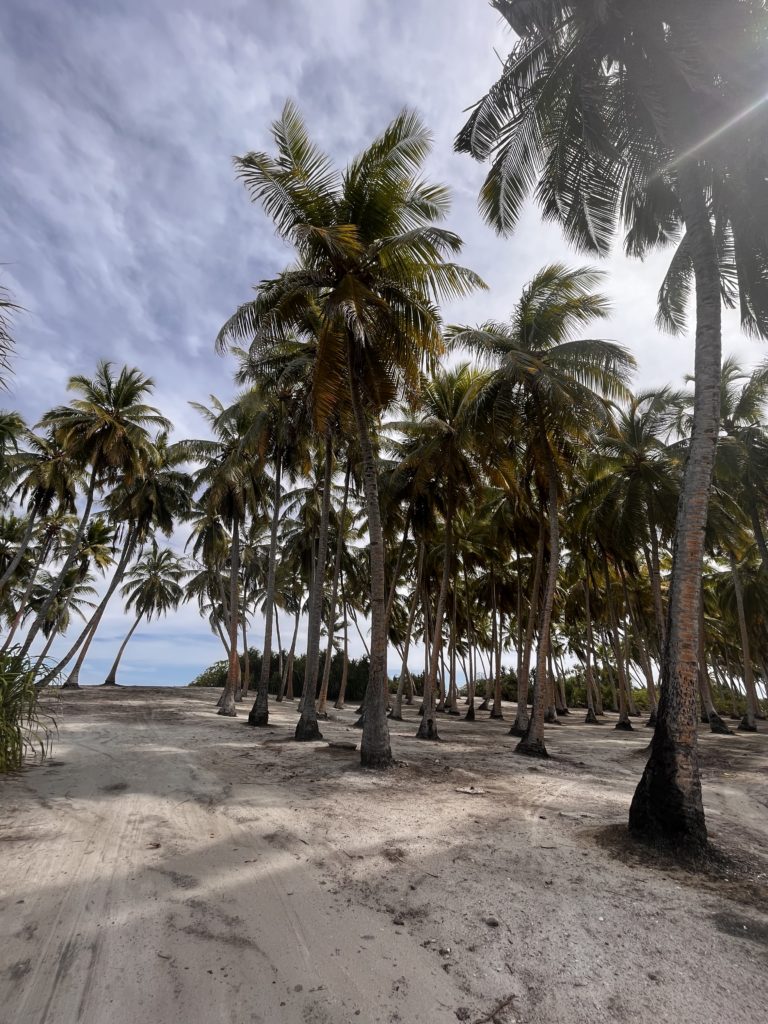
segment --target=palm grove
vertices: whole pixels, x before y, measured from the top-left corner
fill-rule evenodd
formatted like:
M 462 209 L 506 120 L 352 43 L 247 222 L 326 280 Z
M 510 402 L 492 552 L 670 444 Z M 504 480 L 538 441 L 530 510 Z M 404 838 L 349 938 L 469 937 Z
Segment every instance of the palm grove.
M 768 32 L 765 4 L 746 0 L 570 0 L 493 0 L 515 35 L 499 79 L 474 108 L 456 140 L 457 149 L 489 163 L 479 210 L 496 231 L 510 235 L 529 196 L 575 248 L 600 258 L 621 234 L 630 257 L 667 245 L 671 263 L 659 290 L 658 325 L 683 334 L 690 305 L 695 319 L 695 373 L 679 386 L 635 393 L 630 349 L 601 338 L 601 323 L 610 311 L 606 282 L 593 266 L 538 267 L 504 322 L 447 325 L 440 307 L 486 286 L 460 262 L 461 239 L 445 227 L 450 193 L 422 176 L 431 136 L 417 115 L 403 111 L 361 154 L 339 170 L 315 143 L 290 102 L 272 127 L 273 149 L 236 158 L 236 174 L 294 252 L 293 263 L 257 289 L 221 328 L 216 346 L 235 354 L 237 395 L 198 406 L 206 437 L 170 442 L 168 421 L 150 404 L 153 382 L 136 369 L 101 363 L 92 377 L 72 377 L 70 402 L 49 411 L 32 430 L 14 413 L 2 414 L 0 593 L 6 630 L 2 656 L 31 663 L 37 683 L 74 685 L 107 606 L 117 592 L 134 619 L 105 683 L 115 684 L 122 651 L 141 622 L 194 600 L 222 644 L 228 668 L 218 713 L 231 717 L 251 690 L 250 725 L 268 725 L 270 700 L 300 696 L 296 740 L 319 739 L 336 651 L 344 667 L 335 706 L 343 708 L 352 630 L 366 649 L 368 677 L 360 713 L 362 765 L 382 769 L 393 764 L 387 721 L 420 694 L 418 736 L 439 739 L 439 713 L 477 712 L 502 718 L 502 695 L 517 700 L 510 750 L 546 757 L 545 726 L 578 702 L 586 708 L 585 725 L 599 724 L 606 706 L 618 712 L 616 728 L 631 729 L 641 710 L 653 732 L 649 759 L 632 803 L 629 828 L 642 838 L 696 851 L 707 844 L 696 749 L 698 717 L 715 731 L 756 729 L 767 682 L 768 511 L 768 362 L 751 371 L 721 357 L 721 309 L 736 306 L 748 334 L 768 335 L 768 124 L 760 92 Z M 264 650 L 252 669 L 248 635 L 258 617 Z M 9 354 L 11 302 L 3 295 L 2 360 Z M 302 678 L 295 676 L 300 621 L 307 622 Z M 64 632 L 73 640 L 62 658 L 49 658 L 50 643 Z M 175 526 L 189 539 L 182 555 L 166 544 Z M 414 644 L 424 646 L 423 671 L 409 672 Z M 279 636 L 280 614 L 293 623 L 290 639 Z M 390 651 L 402 665 L 392 681 L 387 674 Z

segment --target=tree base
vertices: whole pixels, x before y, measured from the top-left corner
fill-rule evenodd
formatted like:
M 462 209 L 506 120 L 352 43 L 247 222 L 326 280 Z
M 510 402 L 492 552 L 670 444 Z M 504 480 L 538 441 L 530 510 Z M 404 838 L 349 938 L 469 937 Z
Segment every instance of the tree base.
M 494 707 L 490 713 L 490 718 L 496 720 L 503 720 L 504 718 L 502 711 L 498 710 Z
M 360 759 L 361 767 L 374 770 L 387 770 L 394 767 L 394 761 L 388 743 L 385 750 L 369 751 L 362 746 Z
M 392 720 L 398 721 L 402 721 L 403 719 L 402 713 L 397 711 L 398 710 L 394 710 L 387 716 Z
M 294 736 L 294 740 L 298 742 L 309 742 L 322 740 L 323 737 L 320 731 L 316 718 L 307 719 L 302 716 L 297 724 Z
M 489 710 L 489 701 L 486 697 L 481 703 L 478 707 L 477 710 L 481 711 L 485 711 Z
M 741 719 L 741 720 L 737 728 L 738 731 L 751 732 L 757 732 L 757 728 L 756 725 L 751 725 L 748 720 L 746 716 Z
M 416 738 L 419 739 L 433 741 L 439 741 L 440 739 L 438 732 L 437 725 L 434 719 L 424 715 L 417 731 Z
M 359 729 L 363 729 L 365 721 L 365 712 L 354 722 L 353 727 Z
M 647 722 L 645 723 L 646 727 L 655 727 L 657 722 L 657 710 L 654 708 L 651 712 Z
M 525 735 L 517 745 L 514 752 L 520 755 L 545 759 L 550 758 L 543 741 L 529 738 Z
M 620 731 L 634 731 L 634 728 L 631 722 L 627 720 L 623 721 L 619 720 L 616 724 L 614 728 Z
M 733 735 L 733 732 L 726 725 L 718 713 L 714 711 L 708 716 L 707 721 L 710 727 L 711 732 L 715 734 L 726 735 Z
M 217 712 L 218 715 L 228 717 L 237 717 L 237 712 L 234 706 L 229 707 L 224 705 L 222 705 Z
M 468 708 L 464 718 L 465 721 L 475 721 L 475 711 L 474 704 L 468 706 Z
M 109 686 L 109 687 L 118 685 L 116 681 L 117 680 L 113 680 L 109 679 L 105 680 L 103 684 L 100 685 L 105 686 Z
M 587 713 L 585 717 L 584 724 L 598 725 L 602 724 L 598 719 L 593 709 L 588 709 Z
M 452 707 L 448 710 L 448 714 L 451 716 L 456 716 L 460 717 L 460 713 L 461 714 L 459 710 L 453 707 Z
M 338 703 L 338 702 L 333 705 L 335 710 L 344 710 L 346 704 L 342 703 Z
M 419 708 L 417 714 L 419 717 L 423 717 L 424 713 L 424 708 L 423 703 Z
M 558 717 L 562 717 L 571 715 L 570 710 L 566 707 L 562 708 L 556 708 L 556 713 Z
M 81 687 L 77 681 L 72 681 L 68 680 L 62 685 L 61 689 L 78 689 Z M 110 685 L 116 685 L 115 683 Z M 105 683 L 104 685 L 109 685 Z
M 252 709 L 248 717 L 248 726 L 263 728 L 269 726 L 269 713 L 266 711 Z

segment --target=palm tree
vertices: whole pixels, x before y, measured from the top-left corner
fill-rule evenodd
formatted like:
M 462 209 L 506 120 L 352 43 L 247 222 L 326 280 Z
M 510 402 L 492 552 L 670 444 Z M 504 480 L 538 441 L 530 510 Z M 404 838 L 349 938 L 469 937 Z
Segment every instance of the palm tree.
M 10 358 L 14 349 L 14 341 L 11 331 L 12 316 L 19 308 L 12 300 L 7 289 L 0 285 L 0 387 L 5 387 L 7 378 L 11 371 Z
M 595 425 L 607 419 L 605 399 L 625 396 L 627 377 L 635 361 L 622 347 L 602 340 L 576 340 L 573 335 L 582 327 L 607 315 L 609 306 L 605 297 L 590 290 L 600 279 L 600 275 L 587 267 L 573 270 L 557 265 L 543 268 L 525 288 L 509 324 L 489 322 L 476 329 L 454 327 L 450 333 L 453 345 L 469 347 L 494 370 L 486 401 L 500 424 L 518 419 L 526 426 L 521 459 L 535 485 L 541 519 L 547 521 L 548 565 L 538 611 L 537 669 L 531 718 L 527 730 L 516 748 L 519 753 L 547 757 L 543 730 L 552 614 L 559 569 L 560 535 L 559 515 L 565 480 L 576 461 L 576 447 Z
M 306 321 L 306 309 L 316 306 L 320 315 L 312 395 L 315 426 L 321 435 L 344 408 L 351 410 L 361 456 L 369 534 L 371 607 L 371 664 L 361 751 L 361 762 L 368 767 L 388 767 L 392 762 L 386 718 L 388 698 L 385 563 L 376 456 L 370 426 L 401 394 L 414 392 L 422 359 L 435 356 L 442 349 L 436 298 L 462 295 L 481 284 L 478 278 L 447 260 L 462 245 L 457 236 L 434 225 L 448 212 L 448 194 L 443 187 L 427 184 L 419 176 L 430 146 L 430 136 L 416 115 L 405 111 L 340 175 L 309 138 L 297 110 L 289 103 L 272 129 L 277 156 L 253 152 L 235 162 L 239 173 L 253 198 L 261 202 L 282 237 L 295 247 L 301 263 L 260 286 L 257 298 L 239 309 L 219 333 L 220 346 L 245 339 L 255 349 L 267 350 Z
M 69 378 L 68 389 L 78 395 L 69 405 L 56 407 L 44 415 L 40 425 L 46 427 L 76 465 L 88 470 L 83 510 L 73 542 L 48 596 L 49 606 L 53 604 L 66 575 L 75 560 L 90 517 L 98 488 L 123 481 L 129 485 L 139 478 L 147 465 L 151 442 L 149 428 L 170 429 L 170 423 L 153 407 L 143 401 L 154 387 L 153 381 L 134 368 L 123 367 L 118 375 L 114 375 L 111 362 L 100 361 L 93 379 L 80 375 Z M 48 610 L 44 602 L 22 648 L 26 653 L 40 628 Z
M 169 548 L 159 548 L 154 538 L 150 548 L 129 571 L 121 593 L 125 599 L 125 611 L 135 610 L 135 619 L 120 648 L 104 683 L 115 685 L 118 667 L 127 644 L 142 620 L 151 621 L 153 617 L 159 617 L 177 609 L 184 596 L 182 584 L 191 572 L 186 563 Z
M 229 593 L 226 602 L 221 594 L 228 633 L 228 648 L 229 664 L 226 686 L 218 714 L 236 717 L 235 697 L 240 669 L 238 655 L 238 630 L 241 605 L 239 596 L 241 532 L 248 514 L 253 512 L 261 500 L 263 481 L 258 453 L 259 434 L 253 431 L 254 419 L 258 417 L 260 398 L 256 393 L 247 393 L 227 408 L 213 395 L 210 399 L 210 408 L 196 403 L 191 403 L 208 422 L 215 435 L 213 439 L 180 441 L 179 447 L 186 457 L 201 463 L 195 475 L 195 487 L 203 489 L 199 499 L 205 522 L 212 524 L 225 524 L 231 529 L 229 549 Z M 198 541 L 193 552 L 197 555 L 201 544 L 205 555 L 205 541 Z M 221 547 L 212 549 L 209 554 L 219 560 Z M 221 531 L 214 535 L 220 541 Z
M 481 210 L 502 233 L 514 229 L 525 199 L 534 188 L 546 217 L 560 222 L 570 241 L 595 253 L 607 253 L 620 222 L 626 229 L 626 250 L 636 257 L 684 232 L 660 293 L 659 322 L 671 330 L 683 331 L 691 280 L 696 286 L 696 380 L 693 429 L 677 517 L 666 643 L 662 659 L 662 693 L 650 757 L 630 810 L 630 830 L 640 838 L 700 849 L 707 842 L 696 749 L 697 641 L 704 531 L 717 440 L 722 301 L 740 304 L 742 323 L 750 333 L 768 335 L 768 288 L 763 270 L 768 256 L 768 156 L 761 141 L 765 136 L 764 69 L 768 52 L 768 12 L 763 4 L 730 0 L 702 5 L 698 0 L 603 0 L 561 0 L 533 5 L 529 0 L 491 0 L 518 36 L 499 80 L 475 108 L 457 141 L 457 148 L 493 162 L 481 193 Z

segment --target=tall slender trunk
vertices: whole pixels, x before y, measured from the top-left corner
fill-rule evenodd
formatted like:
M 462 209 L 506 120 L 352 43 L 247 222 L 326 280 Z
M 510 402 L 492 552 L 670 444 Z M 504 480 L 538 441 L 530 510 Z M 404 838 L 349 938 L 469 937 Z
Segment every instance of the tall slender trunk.
M 687 161 L 678 168 L 679 195 L 696 282 L 696 323 L 694 415 L 691 437 L 677 513 L 665 645 L 661 661 L 661 694 L 650 757 L 632 801 L 629 817 L 630 832 L 646 841 L 667 843 L 675 848 L 702 849 L 708 844 L 697 752 L 696 698 L 698 666 L 698 609 L 708 507 L 719 425 L 721 368 L 721 303 L 719 266 L 708 207 L 696 164 Z
M 228 670 L 226 684 L 218 714 L 229 717 L 236 717 L 235 693 L 237 689 L 239 676 L 238 639 L 238 614 L 239 606 L 238 593 L 239 571 L 239 517 L 235 514 L 233 518 L 230 557 L 230 572 L 228 637 L 229 647 Z
M 441 580 L 436 609 L 428 671 L 425 677 L 423 701 L 422 700 L 423 713 L 416 736 L 421 739 L 434 740 L 439 739 L 435 714 L 435 694 L 442 643 L 442 627 L 446 604 L 451 573 L 453 536 L 452 510 L 449 505 L 446 509 L 445 524 L 444 555 Z
M 138 626 L 143 616 L 143 612 L 140 612 L 134 622 L 121 644 L 116 657 L 105 681 L 106 685 L 117 685 L 116 677 L 117 671 L 123 654 L 128 643 Z
M 537 653 L 537 661 L 532 710 L 527 731 L 516 747 L 516 752 L 530 756 L 548 757 L 544 741 L 544 718 L 548 670 L 547 664 L 550 645 L 551 620 L 559 567 L 559 557 L 558 480 L 552 454 L 547 445 L 549 487 L 548 504 L 549 536 L 549 563 L 542 604 Z
M 387 628 L 385 578 L 385 553 L 379 500 L 377 467 L 366 418 L 352 364 L 351 348 L 348 348 L 350 395 L 362 457 L 364 486 L 368 523 L 371 585 L 371 644 L 369 681 L 366 693 L 361 752 L 361 764 L 365 767 L 380 769 L 389 767 L 393 764 L 387 720 L 388 692 L 387 657 Z
M 524 641 L 518 666 L 517 695 L 517 708 L 515 720 L 508 735 L 525 736 L 529 726 L 528 698 L 530 663 L 535 622 L 540 610 L 540 594 L 546 532 L 546 525 L 543 515 L 541 518 L 536 550 L 533 578 L 529 598 L 529 607 Z
M 34 506 L 30 512 L 25 531 L 15 555 L 14 555 L 6 569 L 0 577 L 0 590 L 10 581 L 19 565 L 31 541 L 36 521 L 37 512 Z
M 619 718 L 615 726 L 617 730 L 632 731 L 633 728 L 629 719 L 627 698 L 629 683 L 619 637 L 615 603 L 612 595 L 607 557 L 604 549 L 602 555 L 608 616 L 608 632 L 614 656 L 618 678 L 618 694 Z
M 413 505 L 412 501 L 406 516 L 402 539 L 399 547 L 388 595 L 386 609 L 387 629 L 388 627 L 392 609 L 396 595 L 398 582 L 402 561 L 407 543 Z
M 33 641 L 46 619 L 47 615 L 60 591 L 67 573 L 76 559 L 91 513 L 94 501 L 97 481 L 97 472 L 95 466 L 90 474 L 84 509 L 75 535 L 57 579 L 53 583 L 49 593 L 38 613 L 21 648 L 21 653 L 26 654 L 29 650 Z
M 327 625 L 328 643 L 325 656 L 317 711 L 318 715 L 324 715 L 326 711 L 327 698 L 333 654 L 333 644 L 341 563 L 344 545 L 344 522 L 346 515 L 351 472 L 351 462 L 348 458 L 347 464 L 337 540 L 334 561 L 328 621 Z
M 241 631 L 243 652 L 242 669 L 240 684 L 237 695 L 241 700 L 247 695 L 250 684 L 250 657 L 247 636 L 247 602 L 244 598 L 241 611 Z
M 333 462 L 333 437 L 329 428 L 325 437 L 323 486 L 317 552 L 310 594 L 308 633 L 304 681 L 301 702 L 301 711 L 294 738 L 298 741 L 309 741 L 322 739 L 317 720 L 316 700 L 322 606 L 328 548 L 328 538 Z
M 707 667 L 706 650 L 706 628 L 704 610 L 704 603 L 702 598 L 699 611 L 699 686 L 701 699 L 707 721 L 712 732 L 717 734 L 732 735 L 731 731 L 727 727 L 718 713 L 713 703 Z
M 587 712 L 585 719 L 585 724 L 599 724 L 596 714 L 593 695 L 594 685 L 593 668 L 593 639 L 590 594 L 590 589 L 588 579 L 584 578 L 583 583 L 585 602 L 586 636 L 585 669 Z
M 401 666 L 396 698 L 391 717 L 396 720 L 402 720 L 402 706 L 405 683 L 408 673 L 407 663 L 411 643 L 413 626 L 418 605 L 424 556 L 424 542 L 419 545 L 414 591 L 409 609 L 405 639 L 403 647 Z
M 281 679 L 280 691 L 277 698 L 278 702 L 282 702 L 288 688 L 287 699 L 293 700 L 292 678 L 293 680 L 293 668 L 295 653 L 295 649 L 300 619 L 301 610 L 300 605 L 295 617 L 293 634 L 288 656 Z
M 269 718 L 268 693 L 271 665 L 273 622 L 275 599 L 275 586 L 278 530 L 280 517 L 282 464 L 279 446 L 275 458 L 275 474 L 268 560 L 267 583 L 265 602 L 265 620 L 262 663 L 255 700 L 248 717 L 248 724 L 255 727 L 267 727 Z
M 735 557 L 731 552 L 730 561 L 735 594 L 742 650 L 743 674 L 746 696 L 746 713 L 738 727 L 740 731 L 757 731 L 756 721 L 758 710 L 756 690 L 752 662 L 751 648 L 744 604 L 743 587 Z

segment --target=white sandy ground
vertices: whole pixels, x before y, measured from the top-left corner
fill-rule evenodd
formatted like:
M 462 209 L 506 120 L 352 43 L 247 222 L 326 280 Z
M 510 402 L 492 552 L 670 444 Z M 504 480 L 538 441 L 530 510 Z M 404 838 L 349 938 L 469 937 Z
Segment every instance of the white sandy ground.
M 606 842 L 605 826 L 623 824 L 649 733 L 581 726 L 581 713 L 548 730 L 552 761 L 535 763 L 513 755 L 507 722 L 440 720 L 444 743 L 428 745 L 412 739 L 417 719 L 391 725 L 398 768 L 384 775 L 360 771 L 357 754 L 289 741 L 297 717 L 294 704 L 272 705 L 273 728 L 263 732 L 213 713 L 214 692 L 205 690 L 93 689 L 62 695 L 54 760 L 0 783 L 0 1022 L 6 1024 L 437 1024 L 462 1020 L 487 1024 L 598 1024 L 619 1021 L 655 1024 L 760 1024 L 768 1019 L 768 733 L 722 737 L 701 733 L 707 818 L 716 843 L 750 856 L 745 875 L 714 880 L 643 862 Z M 352 708 L 322 725 L 326 739 L 359 741 Z

